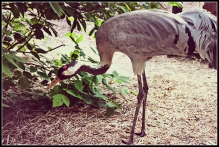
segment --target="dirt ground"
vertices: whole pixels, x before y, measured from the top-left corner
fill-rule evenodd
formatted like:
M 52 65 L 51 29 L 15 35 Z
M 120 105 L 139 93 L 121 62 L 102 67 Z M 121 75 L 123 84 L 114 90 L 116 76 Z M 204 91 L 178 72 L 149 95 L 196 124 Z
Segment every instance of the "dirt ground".
M 146 145 L 150 144 L 155 145 L 217 145 L 217 71 L 208 67 L 208 64 L 200 63 L 198 59 L 176 58 L 168 58 L 165 56 L 154 57 L 146 63 L 146 73 L 149 89 L 146 112 L 146 136 L 142 137 L 134 136 L 134 143 L 137 145 Z M 105 116 L 105 109 L 100 109 L 94 108 L 82 102 L 70 108 L 65 107 L 51 108 L 51 101 L 46 98 L 41 90 L 46 87 L 38 85 L 36 94 L 39 99 L 38 101 L 30 100 L 20 100 L 10 108 L 3 108 L 2 127 L 2 144 L 5 145 L 97 145 L 122 145 L 121 139 L 128 140 L 130 132 L 137 100 L 136 96 L 130 93 L 126 97 L 111 95 L 118 103 L 122 104 L 122 108 L 117 110 L 115 114 L 107 119 Z M 59 37 L 53 37 L 46 35 L 48 39 L 37 42 L 42 48 L 49 47 L 53 48 L 65 43 L 65 47 L 61 47 L 50 54 L 50 58 L 57 57 L 56 53 L 68 53 L 74 50 L 74 44 L 69 39 L 65 38 L 65 34 L 69 31 L 69 27 L 62 21 L 56 21 Z M 137 78 L 133 74 L 130 58 L 121 53 L 116 53 L 113 60 L 109 73 L 115 70 L 121 75 L 130 77 L 131 84 L 126 85 L 129 90 L 138 91 L 137 82 Z M 33 97 L 31 92 L 27 93 L 17 88 L 14 88 L 8 91 L 3 91 L 3 97 L 8 97 L 13 95 L 15 99 Z M 85 53 L 99 60 L 99 57 L 90 50 L 90 46 L 95 47 L 95 43 L 93 39 L 85 34 L 83 43 L 78 44 L 87 52 Z M 141 116 L 142 110 L 140 110 L 135 131 L 140 131 L 141 125 Z M 105 94 L 111 94 L 107 90 Z

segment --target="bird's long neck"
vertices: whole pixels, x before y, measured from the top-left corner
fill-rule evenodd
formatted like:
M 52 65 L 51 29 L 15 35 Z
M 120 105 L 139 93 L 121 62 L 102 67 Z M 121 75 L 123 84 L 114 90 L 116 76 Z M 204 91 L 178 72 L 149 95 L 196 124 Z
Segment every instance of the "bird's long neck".
M 89 65 L 84 64 L 84 65 L 81 66 L 79 70 L 79 72 L 82 71 L 87 72 L 94 75 L 98 75 L 103 74 L 109 69 L 110 65 L 104 64 L 106 65 L 102 65 L 95 67 L 93 67 Z

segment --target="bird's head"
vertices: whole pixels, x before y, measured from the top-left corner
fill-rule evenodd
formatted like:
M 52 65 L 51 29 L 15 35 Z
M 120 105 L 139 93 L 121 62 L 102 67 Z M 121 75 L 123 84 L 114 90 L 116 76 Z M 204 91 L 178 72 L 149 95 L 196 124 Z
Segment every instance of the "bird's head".
M 80 71 L 81 63 L 80 65 L 77 61 L 73 61 L 75 62 L 72 62 L 68 64 L 64 65 L 60 68 L 59 69 L 57 73 L 57 76 L 55 78 L 46 89 L 47 91 L 53 87 L 58 83 L 62 81 L 70 78 L 74 76 L 79 72 L 80 72 L 79 69 Z

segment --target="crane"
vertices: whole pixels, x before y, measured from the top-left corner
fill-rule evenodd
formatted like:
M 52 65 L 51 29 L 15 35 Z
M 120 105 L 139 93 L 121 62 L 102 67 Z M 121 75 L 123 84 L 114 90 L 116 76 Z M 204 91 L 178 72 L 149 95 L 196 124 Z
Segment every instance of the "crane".
M 74 76 L 78 73 L 82 71 L 95 75 L 103 74 L 109 69 L 112 61 L 113 55 L 116 52 L 121 52 L 127 55 L 131 60 L 134 74 L 137 75 L 138 85 L 139 91 L 137 97 L 137 104 L 131 129 L 129 141 L 122 141 L 123 143 L 130 144 L 134 144 L 133 137 L 136 134 L 142 137 L 146 135 L 145 130 L 145 114 L 147 97 L 149 88 L 147 82 L 145 71 L 146 61 L 153 56 L 165 55 L 170 54 L 177 55 L 192 54 L 195 49 L 199 52 L 202 58 L 205 58 L 216 67 L 216 46 L 217 36 L 216 38 L 217 28 L 216 21 L 206 12 L 201 9 L 192 9 L 176 14 L 162 10 L 157 10 L 138 10 L 121 14 L 109 19 L 103 23 L 96 33 L 96 43 L 100 58 L 100 65 L 96 66 L 91 66 L 89 63 L 80 61 L 75 61 L 62 66 L 58 71 L 56 77 L 46 89 L 47 91 L 59 82 L 63 80 L 68 79 Z M 143 101 L 142 121 L 141 132 L 138 133 L 134 133 L 137 118 L 142 101 Z

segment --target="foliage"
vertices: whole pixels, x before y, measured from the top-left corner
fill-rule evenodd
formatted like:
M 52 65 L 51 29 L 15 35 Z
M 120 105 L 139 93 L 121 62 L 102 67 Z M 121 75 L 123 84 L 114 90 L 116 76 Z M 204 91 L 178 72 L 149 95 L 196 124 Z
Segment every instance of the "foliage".
M 182 2 L 168 2 L 169 5 L 176 6 L 180 8 L 182 8 L 183 7 Z
M 92 21 L 94 26 L 88 33 L 91 36 L 95 37 L 94 34 L 104 21 L 118 14 L 144 8 L 149 9 L 162 7 L 156 2 L 143 2 L 139 4 L 136 2 L 123 3 L 123 2 L 77 2 L 72 3 L 68 2 L 60 2 L 46 3 L 42 2 L 38 3 L 28 2 L 4 2 L 2 5 L 2 28 L 2 42 L 3 40 L 2 52 L 3 64 L 2 62 L 3 76 L 3 86 L 6 90 L 13 86 L 17 85 L 28 92 L 36 83 L 34 79 L 37 79 L 41 81 L 41 85 L 46 86 L 52 79 L 52 75 L 56 74 L 60 66 L 80 58 L 87 61 L 96 64 L 100 63 L 87 56 L 79 46 L 78 44 L 83 41 L 83 35 L 76 34 L 75 30 L 87 32 L 87 22 Z M 120 107 L 121 105 L 104 95 L 102 89 L 106 88 L 117 94 L 119 93 L 106 81 L 113 81 L 118 84 L 128 83 L 129 78 L 123 76 L 119 76 L 115 70 L 112 74 L 106 74 L 95 76 L 82 72 L 76 75 L 74 78 L 67 80 L 56 86 L 52 89 L 47 97 L 53 98 L 53 107 L 61 106 L 63 103 L 67 106 L 75 104 L 78 100 L 82 100 L 89 104 L 98 107 L 106 107 L 106 116 L 110 116 L 114 113 L 115 109 Z M 63 55 L 60 60 L 57 59 L 51 60 L 45 57 L 45 54 L 62 46 L 65 46 L 63 44 L 55 48 L 41 48 L 34 43 L 38 39 L 45 39 L 45 36 L 58 36 L 57 32 L 54 28 L 55 24 L 51 23 L 50 20 L 58 20 L 61 19 L 66 19 L 67 24 L 72 28 L 65 35 L 75 43 L 75 50 L 68 55 Z M 20 57 L 19 53 L 32 55 L 34 62 L 27 61 Z M 121 93 L 125 96 L 128 92 L 128 88 L 122 88 Z M 91 49 L 96 53 L 97 53 L 96 49 Z M 9 106 L 5 104 L 2 106 Z

